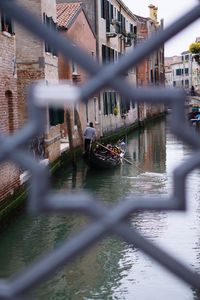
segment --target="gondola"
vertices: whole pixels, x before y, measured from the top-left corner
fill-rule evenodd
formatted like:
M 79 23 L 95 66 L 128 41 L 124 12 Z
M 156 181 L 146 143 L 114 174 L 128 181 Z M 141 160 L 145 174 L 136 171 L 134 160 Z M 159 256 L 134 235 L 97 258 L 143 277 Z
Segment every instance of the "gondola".
M 111 145 L 107 147 L 103 145 L 99 146 L 101 147 L 92 148 L 92 146 L 87 152 L 83 154 L 83 158 L 87 165 L 92 168 L 99 169 L 108 169 L 113 168 L 119 166 L 122 162 L 122 161 L 125 151 L 116 146 L 111 146 Z

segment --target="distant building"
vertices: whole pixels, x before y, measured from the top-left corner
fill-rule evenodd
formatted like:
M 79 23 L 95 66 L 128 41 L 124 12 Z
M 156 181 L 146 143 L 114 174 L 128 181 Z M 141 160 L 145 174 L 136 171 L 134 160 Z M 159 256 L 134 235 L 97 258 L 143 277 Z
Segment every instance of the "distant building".
M 152 53 L 141 62 L 137 66 L 137 86 L 165 86 L 165 77 L 164 72 L 165 74 L 164 63 L 164 45 L 162 45 Z M 150 17 L 146 18 L 136 15 L 137 21 L 137 43 L 142 43 L 149 38 L 156 32 L 163 29 L 163 20 L 159 23 L 157 19 L 157 10 L 158 8 L 153 5 L 149 5 L 149 13 Z M 144 119 L 154 117 L 152 116 L 162 113 L 164 110 L 164 106 L 161 104 L 157 105 L 145 104 L 139 104 L 138 115 L 139 121 L 143 121 Z
M 171 57 L 165 57 L 164 59 L 164 63 L 166 67 L 170 66 L 171 64 L 179 62 L 178 63 L 180 62 L 182 58 L 181 59 L 181 55 L 175 55 Z
M 198 92 L 199 94 L 200 82 L 200 65 L 196 62 L 193 54 L 188 51 L 182 51 L 181 56 L 177 56 L 165 58 L 165 78 L 166 86 L 179 88 L 183 88 L 189 95 L 191 91 L 191 87 L 193 86 L 197 94 Z
M 164 58 L 165 64 L 165 86 L 168 87 L 172 87 L 173 85 L 172 69 L 172 65 L 178 63 L 182 62 L 181 61 L 181 56 L 176 55 L 171 57 L 166 57 Z

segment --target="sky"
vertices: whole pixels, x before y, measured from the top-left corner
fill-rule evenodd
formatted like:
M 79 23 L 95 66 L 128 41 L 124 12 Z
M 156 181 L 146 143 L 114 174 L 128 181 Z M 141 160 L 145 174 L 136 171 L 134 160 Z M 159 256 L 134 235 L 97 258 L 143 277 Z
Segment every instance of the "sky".
M 149 10 L 148 5 L 152 4 L 158 7 L 158 21 L 164 18 L 164 27 L 166 27 L 175 21 L 177 18 L 182 16 L 186 13 L 197 4 L 199 3 L 199 0 L 173 0 L 175 1 L 169 0 L 123 0 L 124 4 L 135 14 L 145 17 L 149 17 Z M 167 42 L 165 45 L 165 56 L 181 55 L 181 52 L 188 50 L 190 44 L 195 41 L 196 37 L 200 37 L 200 18 L 189 26 Z

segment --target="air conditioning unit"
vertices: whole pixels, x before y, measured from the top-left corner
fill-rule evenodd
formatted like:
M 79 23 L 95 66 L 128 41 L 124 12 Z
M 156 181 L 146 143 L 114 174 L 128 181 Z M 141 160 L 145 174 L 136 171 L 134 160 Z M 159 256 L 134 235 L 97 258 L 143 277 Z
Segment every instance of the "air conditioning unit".
M 114 25 L 110 24 L 110 31 L 108 32 L 106 32 L 106 36 L 109 38 L 112 38 L 117 36 L 116 29 Z

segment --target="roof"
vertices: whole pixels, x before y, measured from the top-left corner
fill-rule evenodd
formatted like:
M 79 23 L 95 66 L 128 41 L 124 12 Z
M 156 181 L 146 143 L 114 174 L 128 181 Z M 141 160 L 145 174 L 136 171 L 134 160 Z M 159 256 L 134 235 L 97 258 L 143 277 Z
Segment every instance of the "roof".
M 152 20 L 148 17 L 144 17 L 134 14 L 134 15 L 137 19 L 139 22 L 147 22 L 148 20 Z
M 71 3 L 61 3 L 56 5 L 57 9 L 57 23 L 59 27 L 61 27 L 68 28 L 71 23 L 73 20 L 79 13 L 82 9 L 81 3 L 79 2 L 75 2 Z

